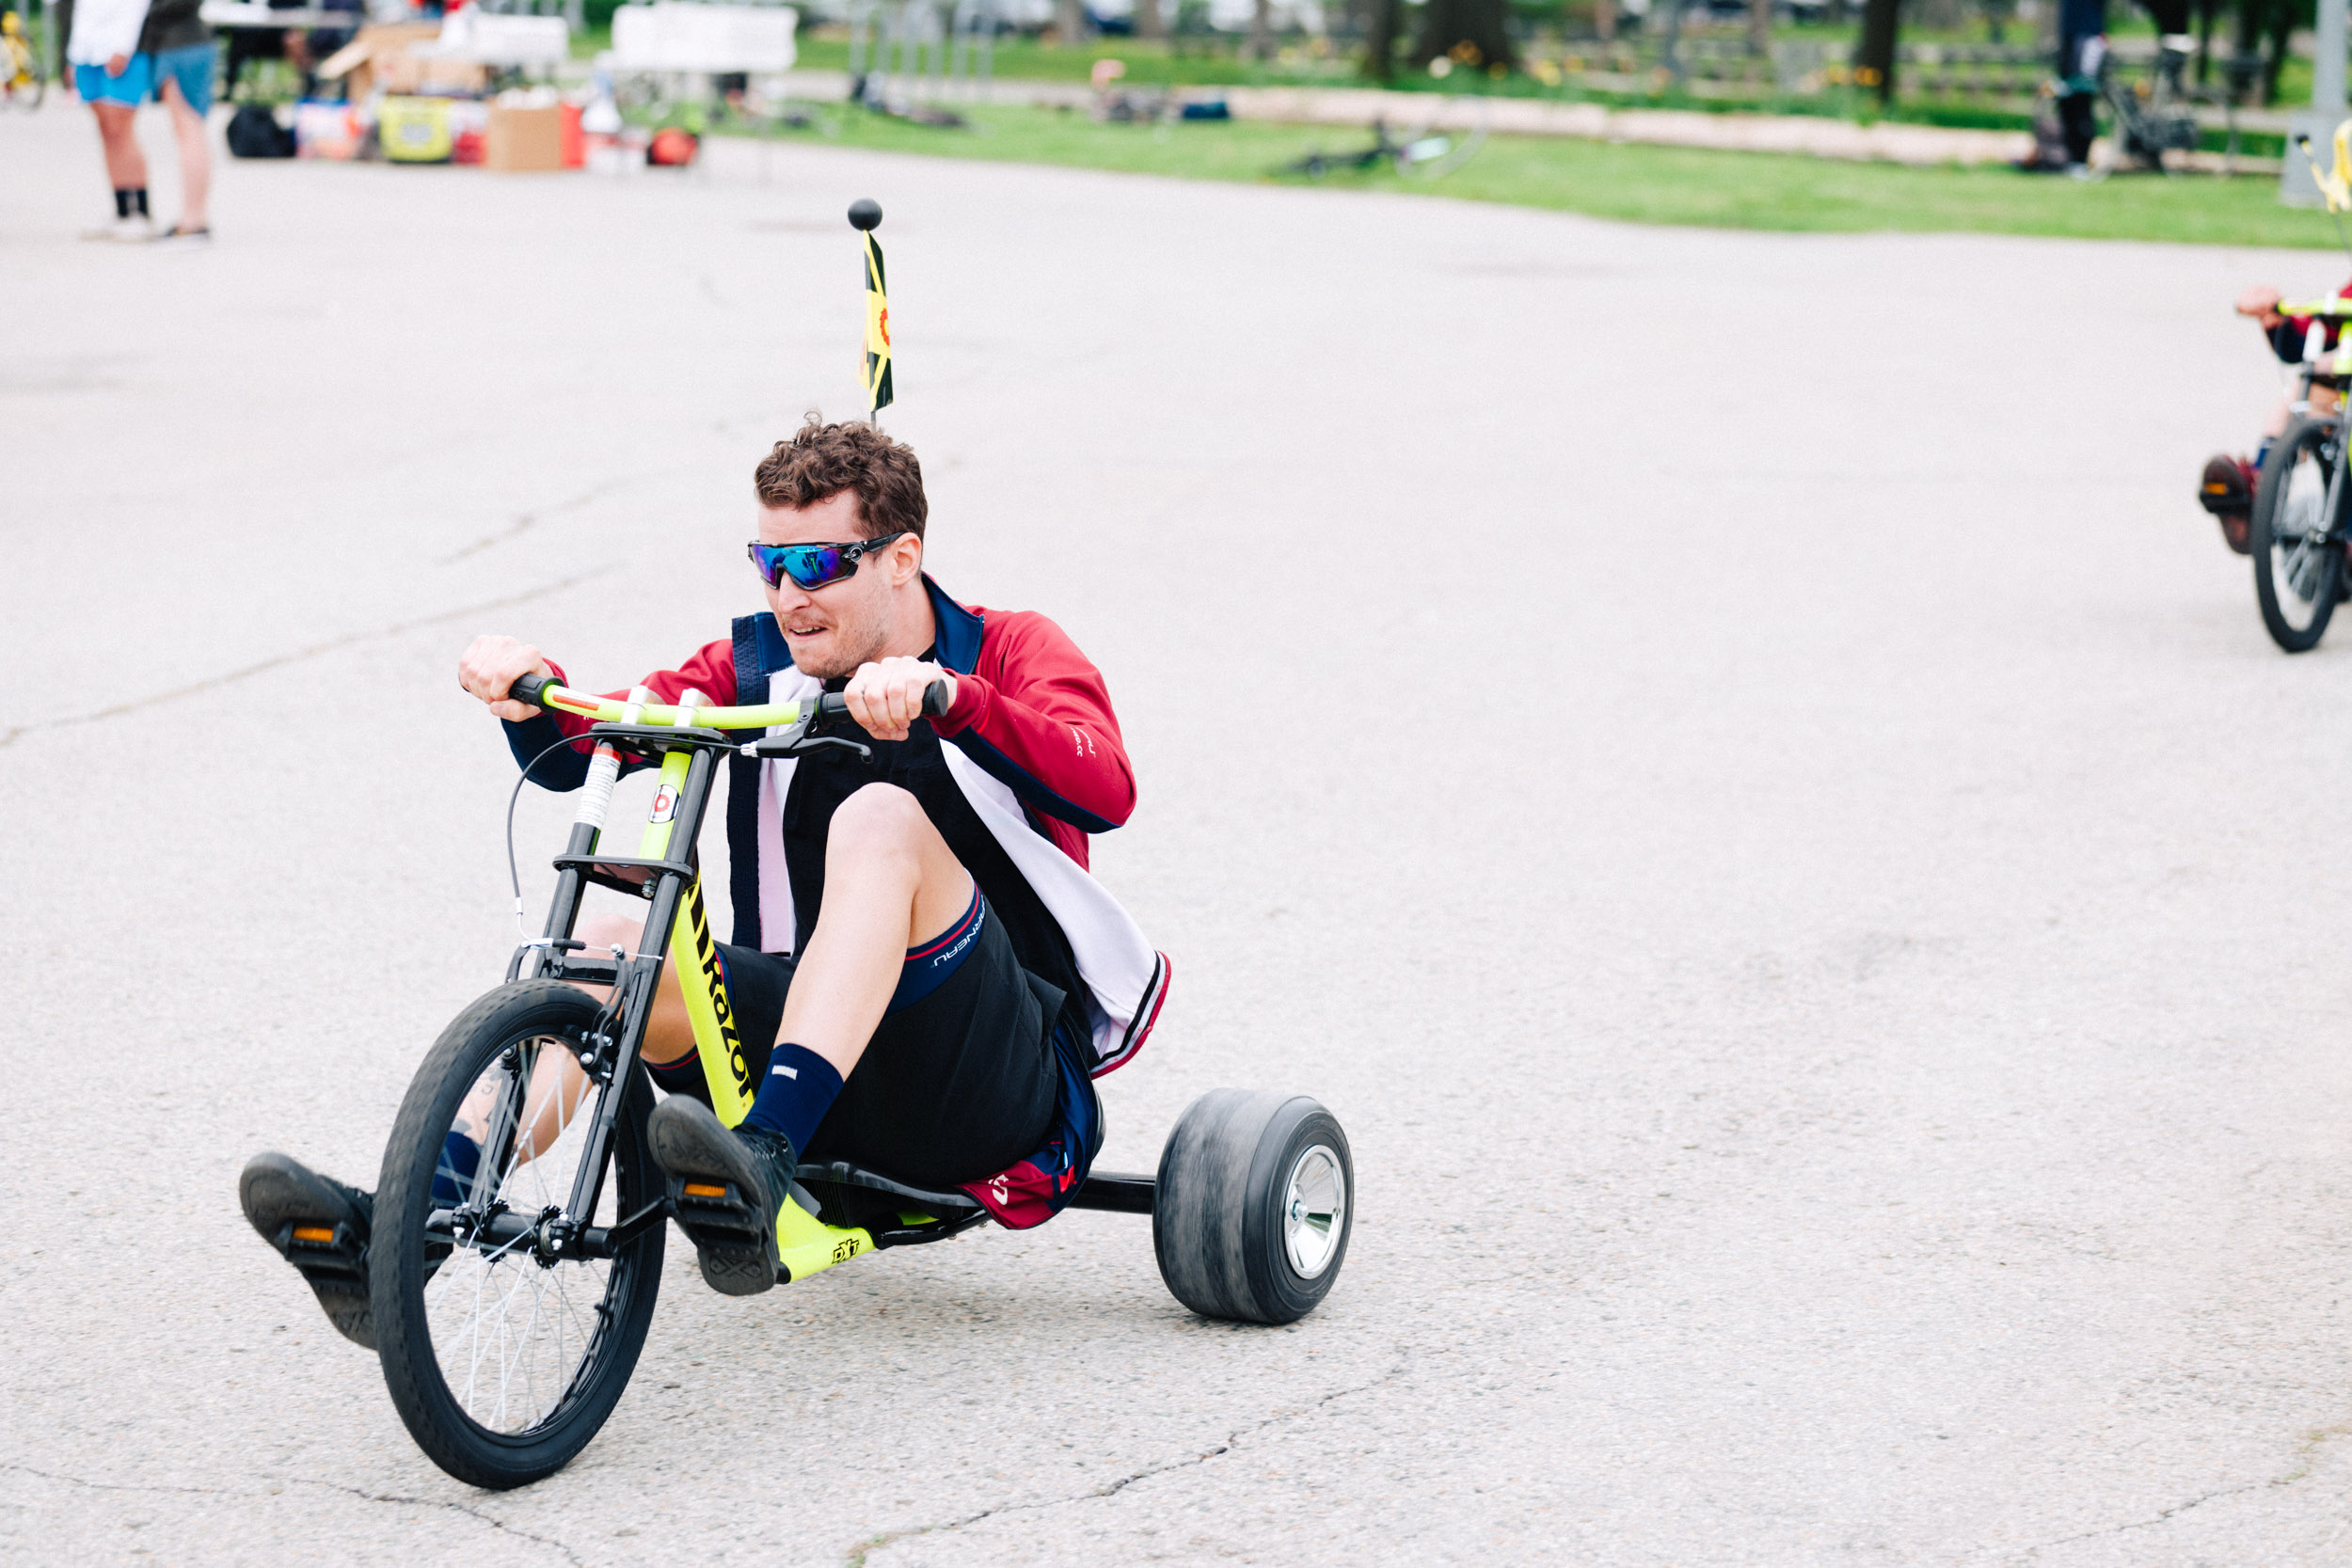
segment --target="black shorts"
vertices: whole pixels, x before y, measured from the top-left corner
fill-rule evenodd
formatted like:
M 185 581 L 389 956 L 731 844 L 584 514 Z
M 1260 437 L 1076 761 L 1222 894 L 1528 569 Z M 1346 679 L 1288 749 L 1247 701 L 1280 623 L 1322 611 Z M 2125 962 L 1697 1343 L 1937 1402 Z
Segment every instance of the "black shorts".
M 1056 1117 L 1058 1072 L 1051 1035 L 1056 1020 L 1016 959 L 1001 921 L 989 911 L 977 947 L 938 989 L 904 1009 L 885 1015 L 803 1156 L 812 1161 L 843 1159 L 916 1185 L 943 1187 L 992 1176 L 1027 1157 L 1047 1140 Z M 754 1062 L 755 1078 L 765 1081 L 766 1052 L 775 1041 L 795 967 L 791 957 L 720 943 L 730 1003 L 744 1043 L 763 1042 Z

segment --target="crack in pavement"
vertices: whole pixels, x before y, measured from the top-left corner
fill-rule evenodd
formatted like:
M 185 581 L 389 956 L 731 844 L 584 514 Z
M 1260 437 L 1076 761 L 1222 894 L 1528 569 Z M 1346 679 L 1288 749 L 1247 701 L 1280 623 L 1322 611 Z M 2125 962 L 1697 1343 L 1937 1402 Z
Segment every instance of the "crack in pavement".
M 1337 1400 L 1376 1389 L 1403 1374 L 1411 1360 L 1410 1352 L 1400 1352 L 1396 1364 L 1375 1379 L 1325 1395 L 1309 1407 L 1273 1416 L 1230 1433 L 1220 1443 L 1204 1450 L 1142 1468 L 1098 1487 L 1063 1497 L 992 1507 L 954 1520 L 887 1532 L 852 1546 L 845 1560 L 845 1568 L 866 1568 L 871 1555 L 901 1541 L 930 1534 L 954 1531 L 1000 1514 L 1047 1509 L 1114 1496 L 1140 1481 L 1180 1469 L 1196 1466 L 1227 1453 L 1239 1442 L 1273 1427 L 1316 1415 Z
M 307 1478 L 264 1476 L 260 1479 L 282 1485 L 299 1485 L 343 1494 L 367 1501 L 398 1506 L 436 1508 L 454 1513 L 485 1524 L 501 1532 L 561 1552 L 567 1562 L 584 1568 L 584 1560 L 564 1543 L 522 1529 L 462 1503 L 410 1496 L 373 1493 L 360 1488 Z M 102 1481 L 10 1462 L 0 1462 L 0 1471 L 12 1471 L 88 1489 L 130 1493 L 263 1499 L 275 1494 L 248 1489 Z
M 2045 1550 L 2100 1537 L 2121 1534 L 2159 1525 L 2213 1500 L 2251 1492 L 2293 1484 L 2298 1476 L 2251 1482 L 2219 1489 L 2182 1502 L 2147 1518 L 2085 1531 L 2060 1539 L 2020 1548 L 2009 1549 L 2005 1555 L 2012 1557 L 2032 1557 Z
M 679 470 L 675 466 L 642 474 L 622 476 L 593 486 L 570 498 L 534 510 L 516 513 L 511 525 L 500 531 L 486 535 L 437 560 L 435 564 L 451 564 L 516 538 L 546 519 L 583 508 L 606 496 Z
M 616 569 L 612 562 L 514 595 L 365 631 L 350 633 L 160 693 L 129 700 L 91 713 L 45 720 L 0 730 L 0 749 L 5 749 L 25 735 L 98 721 L 171 702 L 240 681 L 247 677 L 369 641 L 392 638 L 414 630 L 518 604 L 564 590 Z
M 2342 1424 L 2310 1431 L 2298 1449 L 2298 1462 L 2289 1473 L 2267 1480 L 2217 1489 L 2180 1503 L 2147 1518 L 2086 1531 L 2057 1540 L 2025 1547 L 2008 1549 L 2006 1556 L 2029 1557 L 2047 1549 L 2087 1540 L 2151 1528 L 2215 1500 L 2253 1492 L 2294 1485 L 2311 1476 L 2319 1449 L 2331 1439 L 2352 1434 L 2352 1425 Z

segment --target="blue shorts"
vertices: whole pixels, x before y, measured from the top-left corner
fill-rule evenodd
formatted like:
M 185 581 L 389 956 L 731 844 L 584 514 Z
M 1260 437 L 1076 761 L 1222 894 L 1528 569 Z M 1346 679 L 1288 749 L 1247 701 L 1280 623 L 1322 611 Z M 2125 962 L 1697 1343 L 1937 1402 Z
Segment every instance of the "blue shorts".
M 218 45 L 209 40 L 199 44 L 160 51 L 154 54 L 155 96 L 160 103 L 163 99 L 163 87 L 167 80 L 177 82 L 183 99 L 199 118 L 208 114 L 213 102 L 213 87 Z
M 77 96 L 88 103 L 112 102 L 135 107 L 150 97 L 154 86 L 153 56 L 146 51 L 131 55 L 127 68 L 119 76 L 109 75 L 103 65 L 75 64 L 74 84 Z

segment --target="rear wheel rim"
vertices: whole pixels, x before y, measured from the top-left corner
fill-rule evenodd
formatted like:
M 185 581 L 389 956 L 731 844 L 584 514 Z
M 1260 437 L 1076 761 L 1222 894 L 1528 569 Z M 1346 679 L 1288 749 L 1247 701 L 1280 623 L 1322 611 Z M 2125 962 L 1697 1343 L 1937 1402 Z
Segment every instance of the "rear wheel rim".
M 1283 1216 L 1285 1251 L 1292 1269 L 1302 1279 L 1314 1279 L 1327 1270 L 1336 1257 L 1345 1226 L 1347 1198 L 1345 1168 L 1331 1147 L 1318 1143 L 1302 1151 L 1293 1163 L 1285 1184 Z
M 425 1284 L 422 1300 L 426 1327 L 444 1386 L 465 1419 L 494 1436 L 518 1438 L 551 1425 L 563 1415 L 610 1343 L 618 1307 L 614 1260 L 574 1259 L 548 1263 L 526 1238 L 490 1248 L 456 1244 Z M 453 1185 L 466 1211 L 538 1217 L 558 1212 L 568 1196 L 594 1117 L 595 1084 L 572 1067 L 567 1042 L 556 1036 L 531 1036 L 513 1041 L 486 1064 L 453 1118 L 476 1135 L 484 1153 L 470 1180 L 445 1163 L 436 1178 Z M 591 1224 L 610 1227 L 619 1211 L 618 1171 L 609 1171 Z M 532 1135 L 551 1106 L 561 1126 L 551 1137 Z M 444 1208 L 447 1192 L 437 1192 L 432 1207 Z

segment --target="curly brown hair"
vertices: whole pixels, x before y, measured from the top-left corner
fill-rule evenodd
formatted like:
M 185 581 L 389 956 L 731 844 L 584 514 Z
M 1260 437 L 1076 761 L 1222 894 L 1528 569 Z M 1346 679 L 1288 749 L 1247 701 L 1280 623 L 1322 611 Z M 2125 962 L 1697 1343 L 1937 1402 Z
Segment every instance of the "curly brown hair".
M 764 506 L 798 509 L 814 505 L 846 490 L 855 494 L 863 538 L 875 538 L 904 531 L 923 539 L 928 509 L 918 459 L 909 447 L 895 442 L 872 424 L 861 421 L 826 422 L 813 410 L 795 436 L 775 445 L 755 468 L 755 491 Z

